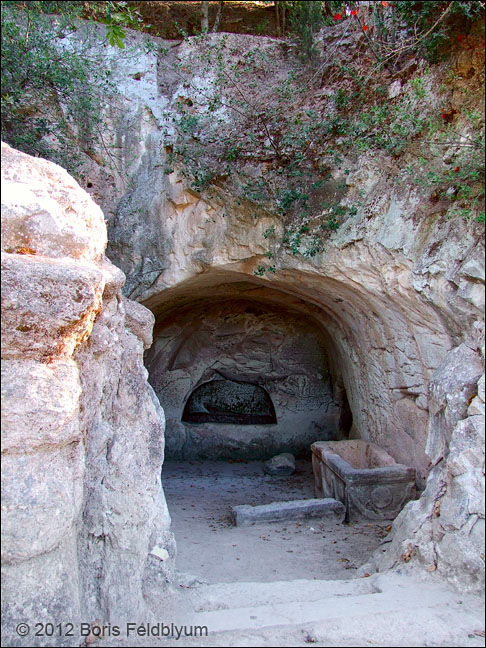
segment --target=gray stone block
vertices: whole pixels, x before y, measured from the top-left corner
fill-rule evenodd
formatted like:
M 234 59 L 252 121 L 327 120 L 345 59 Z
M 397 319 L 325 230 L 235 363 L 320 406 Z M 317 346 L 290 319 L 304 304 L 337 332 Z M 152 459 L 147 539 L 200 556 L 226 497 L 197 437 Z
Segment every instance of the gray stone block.
M 256 506 L 246 505 L 242 505 L 231 507 L 234 524 L 237 526 L 245 526 L 256 523 L 263 523 L 284 520 L 299 520 L 313 518 L 331 517 L 338 521 L 344 521 L 345 511 L 344 505 L 336 500 L 331 498 L 326 498 L 322 499 L 312 499 L 277 502 L 273 502 L 269 504 Z

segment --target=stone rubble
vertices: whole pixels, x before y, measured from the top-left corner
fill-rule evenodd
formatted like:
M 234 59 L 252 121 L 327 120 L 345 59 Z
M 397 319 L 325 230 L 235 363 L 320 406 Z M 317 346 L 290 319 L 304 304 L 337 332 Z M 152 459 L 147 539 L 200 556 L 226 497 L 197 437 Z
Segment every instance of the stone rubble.
M 293 454 L 289 453 L 283 453 L 273 457 L 265 462 L 263 468 L 265 473 L 276 476 L 282 475 L 287 476 L 292 474 L 295 470 L 295 458 Z

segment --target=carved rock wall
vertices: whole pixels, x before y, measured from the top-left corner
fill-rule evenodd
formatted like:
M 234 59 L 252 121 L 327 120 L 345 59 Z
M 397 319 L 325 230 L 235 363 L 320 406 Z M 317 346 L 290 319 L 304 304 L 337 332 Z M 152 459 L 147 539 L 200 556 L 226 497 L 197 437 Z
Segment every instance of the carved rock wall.
M 142 359 L 144 346 L 150 345 L 153 317 L 146 308 L 121 296 L 124 274 L 105 258 L 106 230 L 102 212 L 64 170 L 49 162 L 27 156 L 2 144 L 2 574 L 3 578 L 2 617 L 3 641 L 8 645 L 24 645 L 15 632 L 17 622 L 84 622 L 147 619 L 147 604 L 157 601 L 171 576 L 174 545 L 169 529 L 170 521 L 161 486 L 160 473 L 164 448 L 164 415 L 148 382 Z M 154 546 L 164 547 L 170 555 L 165 562 L 150 554 Z M 25 638 L 26 645 L 32 645 L 33 637 Z M 67 638 L 56 645 L 71 645 Z M 46 636 L 36 645 L 52 641 Z
M 154 331 L 154 342 L 146 357 L 149 379 L 164 407 L 167 420 L 167 456 L 211 458 L 224 457 L 251 457 L 260 458 L 284 451 L 308 453 L 310 443 L 316 438 L 333 439 L 350 431 L 339 429 L 339 407 L 334 394 L 324 340 L 315 321 L 306 321 L 291 311 L 255 301 L 227 300 L 207 303 L 181 310 L 168 319 L 159 323 Z M 278 422 L 271 424 L 223 424 L 208 422 L 183 422 L 181 418 L 186 401 L 196 387 L 209 381 L 222 379 L 259 385 L 269 393 Z
M 419 564 L 474 589 L 478 586 L 477 563 L 482 560 L 477 537 L 481 536 L 483 491 L 466 466 L 471 461 L 479 475 L 484 464 L 484 446 L 477 433 L 465 433 L 484 419 L 478 370 L 484 364 L 484 247 L 480 231 L 460 218 L 445 219 L 408 184 L 394 181 L 398 172 L 387 156 L 376 152 L 346 161 L 347 176 L 335 168 L 335 179 L 346 184 L 346 205 L 364 203 L 355 216 L 347 218 L 315 257 L 292 256 L 279 242 L 284 231 L 280 219 L 265 211 L 254 219 L 255 205 L 236 199 L 220 184 L 199 195 L 177 171 L 166 174 L 166 146 L 172 142 L 170 115 L 181 91 L 176 78 L 153 74 L 157 57 L 138 57 L 136 66 L 146 83 L 143 89 L 132 82 L 129 91 L 125 75 L 125 94 L 130 96 L 131 131 L 142 135 L 130 158 L 131 187 L 110 211 L 109 232 L 111 254 L 127 275 L 126 293 L 154 311 L 158 329 L 184 312 L 195 318 L 202 301 L 210 305 L 222 300 L 251 300 L 272 310 L 280 306 L 314 322 L 324 343 L 332 382 L 347 395 L 353 423 L 349 436 L 378 443 L 398 462 L 416 468 L 419 489 L 428 484 L 419 501 L 408 504 L 395 525 L 393 540 L 375 561 L 376 568 Z M 159 337 L 158 372 L 153 349 L 148 356 L 151 373 L 159 385 L 168 379 L 171 342 L 164 353 Z M 459 384 L 450 385 L 450 398 L 438 389 L 451 357 L 462 358 L 454 371 Z M 198 61 L 186 42 L 174 55 L 181 60 Z M 259 276 L 259 265 L 268 265 L 267 252 L 271 252 L 275 272 Z M 188 379 L 180 391 L 177 416 L 191 386 Z M 283 55 L 270 38 L 265 46 L 273 59 Z M 147 106 L 159 108 L 151 128 L 146 123 Z M 454 564 L 452 548 L 457 541 L 465 556 Z M 435 515 L 439 499 L 448 514 Z M 103 197 L 103 185 L 94 183 L 99 197 Z M 169 388 L 167 403 L 170 410 L 174 406 Z M 186 433 L 180 426 L 176 434 L 182 439 Z M 127 131 L 120 122 L 114 130 Z M 274 227 L 274 236 L 263 236 Z

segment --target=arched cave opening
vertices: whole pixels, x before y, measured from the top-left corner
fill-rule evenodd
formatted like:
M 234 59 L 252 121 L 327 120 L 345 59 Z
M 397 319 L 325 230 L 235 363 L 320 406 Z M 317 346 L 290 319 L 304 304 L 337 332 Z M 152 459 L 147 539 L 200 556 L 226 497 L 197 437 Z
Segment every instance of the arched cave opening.
M 242 271 L 211 269 L 155 294 L 144 302 L 156 317 L 152 347 L 146 352 L 145 361 L 150 381 L 164 409 L 166 420 L 165 455 L 167 459 L 262 459 L 283 451 L 308 455 L 312 443 L 319 441 L 361 440 L 377 444 L 397 462 L 416 469 L 418 490 L 423 489 L 428 463 L 425 451 L 428 418 L 427 385 L 435 361 L 426 345 L 431 333 L 447 346 L 447 340 L 437 329 L 435 314 L 417 302 L 412 294 L 408 308 L 383 297 L 380 285 L 360 286 L 343 275 L 342 281 L 297 271 L 281 271 L 270 280 L 257 278 Z M 213 382 L 259 385 L 268 395 L 274 407 L 276 422 L 212 420 L 210 416 L 200 416 L 200 421 L 186 420 L 185 409 L 192 394 L 200 385 Z
M 199 298 L 174 310 L 164 311 L 157 317 L 153 345 L 146 357 L 149 379 L 164 409 L 166 417 L 166 458 L 172 459 L 265 459 L 282 452 L 291 452 L 299 456 L 310 456 L 310 444 L 318 440 L 335 440 L 347 438 L 351 430 L 352 416 L 341 371 L 341 363 L 324 328 L 308 313 L 302 313 L 284 303 L 260 299 L 249 299 L 249 295 L 233 293 L 231 297 L 205 300 Z
M 210 537 L 216 539 L 217 522 L 230 527 L 228 511 L 237 504 L 260 504 L 291 499 L 313 499 L 316 495 L 310 448 L 315 442 L 344 441 L 373 442 L 391 454 L 387 459 L 421 469 L 423 442 L 417 422 L 420 411 L 402 392 L 407 379 L 400 367 L 410 368 L 409 348 L 401 357 L 402 339 L 390 354 L 390 311 L 380 309 L 378 304 L 333 281 L 314 288 L 296 277 L 282 277 L 282 285 L 274 285 L 239 274 L 209 272 L 158 294 L 149 305 L 156 316 L 153 344 L 144 357 L 149 379 L 164 409 L 166 420 L 165 459 L 162 478 L 183 569 L 217 581 L 225 578 L 228 543 L 217 544 L 220 559 L 211 562 L 212 573 L 199 571 L 203 564 L 191 538 L 206 533 L 209 522 Z M 343 541 L 354 543 L 355 564 L 361 564 L 375 548 L 382 529 L 367 520 L 360 524 L 348 517 L 354 527 L 341 537 L 342 525 L 334 525 L 330 542 L 340 548 Z M 297 471 L 285 483 L 264 475 L 262 462 L 274 455 L 290 451 L 297 457 Z M 350 574 L 335 571 L 336 557 L 323 568 L 326 578 L 346 578 Z M 296 577 L 315 578 L 309 565 L 301 563 Z M 268 555 L 265 562 L 279 572 L 279 551 Z M 397 336 L 408 338 L 405 323 L 396 314 Z M 241 579 L 260 577 L 248 567 Z M 316 560 L 322 560 L 321 544 L 316 543 Z M 328 534 L 330 528 L 323 523 L 315 527 Z M 312 546 L 306 545 L 300 553 L 308 553 Z

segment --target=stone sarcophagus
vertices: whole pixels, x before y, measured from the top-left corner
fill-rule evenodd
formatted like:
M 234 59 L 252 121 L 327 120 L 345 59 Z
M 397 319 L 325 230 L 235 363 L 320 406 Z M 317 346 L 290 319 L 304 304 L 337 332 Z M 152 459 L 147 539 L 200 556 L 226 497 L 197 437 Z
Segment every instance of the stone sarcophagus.
M 346 521 L 361 517 L 373 520 L 386 520 L 395 518 L 408 500 L 415 498 L 415 469 L 398 463 L 385 451 L 377 445 L 361 440 L 314 442 L 311 447 L 315 481 L 316 497 L 334 498 L 342 502 L 346 508 Z

